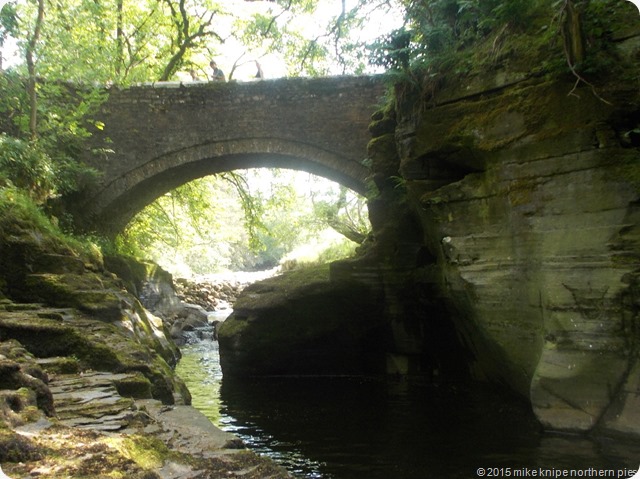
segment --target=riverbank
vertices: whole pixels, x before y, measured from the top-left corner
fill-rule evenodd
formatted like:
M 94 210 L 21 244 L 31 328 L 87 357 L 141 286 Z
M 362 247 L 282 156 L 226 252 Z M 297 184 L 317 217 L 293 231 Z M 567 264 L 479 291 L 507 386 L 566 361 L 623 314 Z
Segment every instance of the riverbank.
M 278 273 L 278 267 L 269 270 L 250 272 L 231 272 L 218 274 L 200 275 L 188 278 L 175 278 L 176 294 L 183 302 L 200 306 L 208 311 L 222 311 L 231 309 L 237 298 L 244 288 L 250 284 L 273 276 Z
M 95 364 L 90 368 L 84 367 L 78 353 L 67 356 L 35 357 L 17 339 L 7 339 L 12 332 L 15 337 L 20 329 L 26 331 L 38 323 L 41 331 L 66 329 L 69 336 L 76 325 L 83 327 L 89 336 L 98 334 L 103 325 L 99 321 L 76 317 L 73 310 L 5 301 L 0 307 L 0 420 L 0 462 L 4 472 L 12 479 L 33 477 L 62 478 L 104 478 L 173 479 L 227 477 L 238 477 L 258 479 L 291 477 L 287 472 L 270 461 L 247 450 L 239 439 L 218 429 L 202 414 L 190 405 L 190 394 L 177 393 L 163 401 L 154 398 L 154 388 L 142 366 L 107 368 Z M 117 335 L 103 337 L 103 345 L 118 344 L 121 352 L 125 349 L 126 337 Z
M 11 479 L 38 477 L 62 478 L 199 479 L 223 477 L 241 477 L 251 479 L 283 479 L 292 477 L 284 469 L 246 449 L 237 438 L 214 427 L 208 419 L 191 406 L 191 394 L 173 369 L 180 358 L 180 351 L 168 333 L 167 323 L 141 305 L 140 298 L 166 300 L 165 292 L 167 274 L 152 264 L 107 260 L 96 248 L 65 237 L 46 219 L 26 210 L 17 200 L 7 199 L 0 208 L 0 464 L 4 473 Z M 117 265 L 132 274 L 115 274 L 111 266 Z
M 245 449 L 241 441 L 213 426 L 206 417 L 190 406 L 183 405 L 165 406 L 159 401 L 148 399 L 136 400 L 119 394 L 115 384 L 137 379 L 132 375 L 91 372 L 83 375 L 62 375 L 54 377 L 49 383 L 57 413 L 55 418 L 44 418 L 16 427 L 13 442 L 13 453 L 22 457 L 19 462 L 3 461 L 4 472 L 12 478 L 37 477 L 119 477 L 149 479 L 153 478 L 170 479 L 222 477 L 269 478 L 290 478 L 288 474 L 267 460 Z

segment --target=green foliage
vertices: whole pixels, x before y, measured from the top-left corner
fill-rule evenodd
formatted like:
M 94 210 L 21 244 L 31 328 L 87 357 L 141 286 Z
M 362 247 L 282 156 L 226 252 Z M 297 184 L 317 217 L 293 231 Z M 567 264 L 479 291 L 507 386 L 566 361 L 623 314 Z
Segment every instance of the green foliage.
M 611 33 L 616 23 L 619 25 L 630 20 L 625 13 L 625 7 L 629 6 L 617 1 L 608 0 L 590 1 L 582 1 L 576 2 L 576 7 L 580 13 L 580 17 L 584 39 L 588 52 L 583 61 L 575 65 L 576 70 L 582 74 L 592 76 L 611 74 L 621 70 L 621 61 L 615 45 L 611 38 Z M 634 18 L 633 23 L 638 21 Z
M 389 70 L 406 70 L 408 69 L 415 55 L 412 45 L 413 33 L 404 27 L 388 34 L 376 40 L 370 47 L 371 50 L 370 61 L 375 65 L 381 66 Z
M 346 187 L 340 186 L 337 197 L 334 196 L 328 199 L 322 199 L 313 201 L 314 211 L 314 215 L 318 222 L 323 225 L 327 225 L 342 235 L 356 244 L 362 244 L 366 238 L 370 230 L 370 226 L 367 214 L 366 205 L 363 198 L 350 192 Z
M 460 18 L 459 22 L 461 26 L 474 28 L 484 34 L 501 27 L 505 25 L 509 25 L 517 29 L 525 28 L 530 20 L 531 13 L 536 7 L 539 2 L 535 0 L 460 0 L 458 14 Z
M 0 181 L 17 187 L 27 191 L 34 200 L 41 202 L 51 195 L 55 189 L 56 177 L 55 169 L 51 158 L 41 149 L 37 143 L 31 143 L 2 134 L 0 138 Z
M 47 2 L 41 43 L 38 47 L 38 69 L 41 76 L 50 79 L 63 79 L 75 82 L 98 83 L 114 82 L 120 84 L 169 78 L 184 65 L 189 65 L 193 54 L 199 52 L 207 56 L 208 41 L 216 36 L 212 26 L 217 14 L 221 17 L 225 14 L 217 2 L 206 0 L 150 0 L 138 2 L 126 2 L 122 0 L 108 0 L 97 2 L 78 0 L 55 1 Z M 22 40 L 30 29 L 35 13 L 31 2 L 23 2 L 18 5 L 18 14 L 21 21 L 17 37 Z
M 28 110 L 28 100 L 26 96 L 25 82 L 17 73 L 10 71 L 0 74 L 0 130 L 14 135 L 18 135 L 27 131 L 28 123 L 28 119 L 25 114 Z M 21 129 L 21 124 L 25 127 Z
M 33 139 L 29 127 L 29 108 L 23 79 L 13 71 L 0 75 L 0 112 L 4 117 L 4 122 L 0 122 L 0 128 L 11 135 L 4 134 L 0 143 L 0 176 L 31 192 L 34 198 L 42 201 L 52 196 L 74 192 L 93 184 L 97 176 L 96 171 L 80 163 L 78 158 L 82 148 L 82 142 L 89 136 L 88 127 L 91 122 L 91 116 L 105 98 L 105 92 L 99 89 L 71 89 L 69 85 L 57 82 L 42 82 L 37 84 L 39 99 L 37 106 L 38 112 L 37 136 Z
M 357 244 L 349 241 L 337 241 L 325 244 L 322 248 L 304 247 L 304 246 L 294 250 L 289 254 L 284 256 L 280 261 L 280 271 L 290 271 L 322 266 L 331 262 L 351 257 L 357 254 Z
M 0 49 L 4 44 L 4 42 L 8 36 L 16 35 L 15 34 L 18 28 L 18 21 L 15 2 L 10 2 L 3 5 L 0 9 Z
M 34 200 L 40 203 L 56 195 L 71 193 L 92 182 L 98 174 L 92 169 L 84 166 L 65 154 L 63 149 L 55 148 L 50 145 L 44 140 L 26 141 L 0 133 L 0 181 L 20 188 L 27 192 Z M 55 156 L 49 155 L 49 151 L 53 151 Z
M 91 261 L 98 263 L 101 261 L 101 253 L 93 240 L 89 238 L 79 238 L 68 235 L 61 230 L 56 221 L 47 215 L 43 210 L 25 190 L 14 186 L 0 185 L 0 233 L 17 237 L 21 235 L 27 235 L 42 245 L 47 244 L 51 251 L 67 250 L 86 257 Z
M 27 224 L 34 227 L 38 231 L 44 232 L 53 236 L 57 235 L 58 230 L 48 217 L 44 214 L 40 208 L 24 190 L 11 186 L 5 186 L 0 187 L 0 224 L 5 225 L 10 223 L 21 224 Z
M 153 259 L 167 269 L 180 274 L 202 274 L 227 270 L 267 269 L 275 266 L 288 254 L 306 244 L 310 245 L 304 255 L 317 259 L 318 250 L 330 246 L 336 250 L 352 251 L 355 246 L 345 247 L 346 239 L 337 242 L 334 232 L 331 238 L 326 237 L 331 226 L 360 224 L 356 227 L 365 235 L 369 228 L 364 200 L 345 190 L 314 178 L 304 179 L 306 175 L 276 170 L 251 170 L 223 174 L 194 181 L 164 195 L 139 213 L 116 240 L 116 246 L 121 253 Z M 309 189 L 301 188 L 307 180 Z
M 392 70 L 425 69 L 434 66 L 440 68 L 464 47 L 480 41 L 492 32 L 507 27 L 514 31 L 524 28 L 530 19 L 532 11 L 539 7 L 539 1 L 531 0 L 429 0 L 422 2 L 403 2 L 405 11 L 405 26 L 380 38 L 370 46 L 370 62 Z
M 122 234 L 117 237 L 115 245 L 119 252 L 139 257 L 148 257 L 158 262 L 170 270 L 186 274 L 190 272 L 201 273 L 223 270 L 232 267 L 233 257 L 242 257 L 235 254 L 238 243 L 248 244 L 248 235 L 239 218 L 243 218 L 243 211 L 235 192 L 235 185 L 219 176 L 201 179 L 182 186 L 162 196 L 148 206 L 133 219 Z
M 249 238 L 249 246 L 252 251 L 257 251 L 263 248 L 264 245 L 260 239 L 259 234 L 267 230 L 266 226 L 262 223 L 263 207 L 261 200 L 250 194 L 246 178 L 242 175 L 234 172 L 221 173 L 221 177 L 233 186 L 239 198 L 244 214 L 244 225 Z
M 126 2 L 122 0 L 107 0 L 96 2 L 81 0 L 54 0 L 46 4 L 46 16 L 37 53 L 39 76 L 88 83 L 112 83 L 126 85 L 138 82 L 176 79 L 177 74 L 193 69 L 201 73 L 208 72 L 209 58 L 236 55 L 228 51 L 231 43 L 244 48 L 237 61 L 249 54 L 249 61 L 272 53 L 282 57 L 291 75 L 307 75 L 326 74 L 337 62 L 354 71 L 364 67 L 362 55 L 347 36 L 350 31 L 365 22 L 366 18 L 356 15 L 357 9 L 347 12 L 336 11 L 337 15 L 318 24 L 316 18 L 320 0 L 289 0 L 281 2 L 249 2 L 245 5 L 209 0 L 147 0 L 139 2 Z M 24 43 L 33 27 L 35 8 L 31 2 L 19 2 L 17 14 L 21 21 L 12 34 Z

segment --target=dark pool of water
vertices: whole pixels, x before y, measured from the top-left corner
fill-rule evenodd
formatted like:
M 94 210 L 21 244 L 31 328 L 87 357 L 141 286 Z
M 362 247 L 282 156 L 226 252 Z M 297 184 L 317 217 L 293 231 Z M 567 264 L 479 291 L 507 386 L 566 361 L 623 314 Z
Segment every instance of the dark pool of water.
M 330 479 L 394 479 L 475 478 L 479 467 L 485 468 L 486 477 L 490 477 L 491 468 L 502 468 L 501 477 L 524 477 L 534 469 L 606 469 L 619 470 L 637 468 L 640 461 L 640 444 L 609 440 L 591 440 L 578 437 L 544 434 L 526 404 L 486 385 L 424 384 L 400 380 L 345 377 L 268 378 L 241 382 L 223 380 L 219 365 L 217 343 L 208 341 L 185 347 L 178 372 L 185 380 L 194 397 L 194 405 L 220 427 L 241 437 L 249 447 L 276 460 L 300 477 Z

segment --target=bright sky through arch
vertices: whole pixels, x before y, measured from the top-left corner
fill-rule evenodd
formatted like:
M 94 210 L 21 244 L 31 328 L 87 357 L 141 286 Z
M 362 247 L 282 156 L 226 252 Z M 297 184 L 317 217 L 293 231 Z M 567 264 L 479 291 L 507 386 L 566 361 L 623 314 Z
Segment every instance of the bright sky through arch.
M 640 0 L 626 0 L 629 1 L 635 5 L 639 12 L 638 12 L 640 15 Z

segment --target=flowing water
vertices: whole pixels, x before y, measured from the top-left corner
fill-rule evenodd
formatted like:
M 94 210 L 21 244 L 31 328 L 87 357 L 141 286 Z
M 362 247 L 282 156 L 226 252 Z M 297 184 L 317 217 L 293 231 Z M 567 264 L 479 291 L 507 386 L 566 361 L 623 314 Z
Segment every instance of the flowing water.
M 268 456 L 286 467 L 298 477 L 313 479 L 403 479 L 501 477 L 535 477 L 561 477 L 597 477 L 594 472 L 607 471 L 606 477 L 630 477 L 628 470 L 637 469 L 640 462 L 640 444 L 611 440 L 592 440 L 566 435 L 543 434 L 527 406 L 515 398 L 507 398 L 486 385 L 422 384 L 399 380 L 347 377 L 268 378 L 237 382 L 222 379 L 216 341 L 204 341 L 183 347 L 183 357 L 177 369 L 192 393 L 194 406 L 203 412 L 215 425 L 240 437 L 252 450 Z

